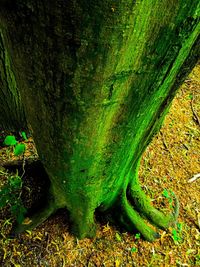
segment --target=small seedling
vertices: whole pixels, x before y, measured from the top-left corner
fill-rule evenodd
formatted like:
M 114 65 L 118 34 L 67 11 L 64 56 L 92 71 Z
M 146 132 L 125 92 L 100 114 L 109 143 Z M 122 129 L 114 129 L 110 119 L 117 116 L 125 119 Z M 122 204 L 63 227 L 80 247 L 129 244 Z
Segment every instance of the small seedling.
M 172 237 L 175 242 L 176 243 L 180 241 L 181 241 L 181 239 L 179 235 L 179 234 L 176 229 L 172 229 Z
M 173 202 L 173 197 L 171 197 L 175 194 L 170 190 L 170 194 L 169 191 L 166 189 L 164 189 L 162 195 L 169 201 L 170 207 L 171 208 L 173 208 L 172 204 Z
M 27 140 L 27 136 L 25 132 L 23 131 L 20 133 L 23 139 L 26 140 Z
M 138 251 L 139 250 L 135 247 L 132 247 L 131 249 L 131 253 L 134 253 Z
M 140 233 L 137 233 L 135 236 L 136 241 L 137 240 L 140 239 L 141 236 Z
M 9 180 L 8 181 L 0 190 L 0 208 L 5 208 L 3 207 L 9 206 L 10 211 L 13 216 L 14 217 L 15 217 L 18 223 L 20 223 L 24 220 L 24 216 L 26 212 L 26 209 L 23 204 L 21 198 L 22 181 L 20 175 L 19 177 L 17 172 L 16 175 L 10 176 Z
M 193 100 L 193 94 L 189 94 L 188 97 L 188 99 Z
M 175 243 L 179 243 L 182 239 L 181 236 L 183 225 L 182 223 L 177 223 L 177 229 L 175 229 L 173 228 L 171 232 L 172 233 L 172 237 Z
M 17 144 L 14 149 L 14 154 L 15 156 L 19 156 L 23 154 L 25 152 L 25 148 L 26 148 L 25 144 Z
M 17 172 L 16 175 L 10 177 L 8 180 L 7 184 L 4 185 L 0 190 L 0 208 L 2 208 L 8 205 L 9 205 L 11 214 L 16 218 L 17 222 L 21 223 L 23 221 L 26 210 L 22 202 L 21 197 L 22 181 L 20 175 L 19 177 Z M 15 156 L 19 156 L 23 154 L 24 154 L 26 146 L 23 144 L 18 143 L 14 135 L 7 135 L 4 141 L 4 145 L 11 147 L 13 147 L 14 153 Z M 25 140 L 27 139 L 25 132 L 22 132 L 22 135 Z
M 165 189 L 164 188 L 162 195 L 166 198 L 170 198 L 168 191 Z
M 14 154 L 15 156 L 19 156 L 23 154 L 24 153 L 26 148 L 25 144 L 19 144 L 14 135 L 10 135 L 6 136 L 6 137 L 4 141 L 4 145 L 9 146 L 13 146 L 14 150 Z M 25 132 L 21 132 L 21 134 L 25 141 L 26 140 L 27 140 L 26 134 Z
M 15 136 L 10 135 L 6 136 L 6 137 L 4 141 L 4 145 L 11 146 L 13 146 L 17 144 L 17 140 L 16 140 Z

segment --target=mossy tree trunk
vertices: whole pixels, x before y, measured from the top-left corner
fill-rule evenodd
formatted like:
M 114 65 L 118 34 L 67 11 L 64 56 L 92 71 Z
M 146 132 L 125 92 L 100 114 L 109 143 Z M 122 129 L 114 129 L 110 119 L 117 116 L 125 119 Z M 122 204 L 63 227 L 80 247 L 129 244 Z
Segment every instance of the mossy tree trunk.
M 158 227 L 167 228 L 177 217 L 177 201 L 175 201 L 175 212 L 170 215 L 165 215 L 153 207 L 140 186 L 137 175 L 141 156 L 154 135 L 159 129 L 179 85 L 197 62 L 199 50 L 199 0 L 164 0 L 160 1 L 148 0 L 93 1 L 79 0 L 47 0 L 18 0 L 14 1 L 2 1 L 1 8 L 0 21 L 6 32 L 7 45 L 25 108 L 26 115 L 31 127 L 40 158 L 45 167 L 51 182 L 46 205 L 29 219 L 29 224 L 18 225 L 16 232 L 35 227 L 42 222 L 57 209 L 65 207 L 69 210 L 74 232 L 80 237 L 95 235 L 94 211 L 98 208 L 103 211 L 118 206 L 119 214 L 118 219 L 130 230 L 136 229 L 148 240 L 152 241 L 157 236 L 156 231 L 145 223 L 144 217 Z
M 23 105 L 21 100 L 20 93 L 18 89 L 14 73 L 10 56 L 8 52 L 8 49 L 5 44 L 5 38 L 3 33 L 3 29 L 0 28 L 0 131 L 5 130 L 14 131 L 18 131 L 22 130 L 27 129 L 27 125 L 24 112 Z

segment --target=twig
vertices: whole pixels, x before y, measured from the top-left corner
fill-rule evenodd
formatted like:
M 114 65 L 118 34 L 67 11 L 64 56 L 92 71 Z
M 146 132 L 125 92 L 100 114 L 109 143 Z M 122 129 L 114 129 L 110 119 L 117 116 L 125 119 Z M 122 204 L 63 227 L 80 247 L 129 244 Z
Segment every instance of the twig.
M 26 162 L 25 153 L 23 153 L 23 159 L 22 168 L 23 172 L 21 176 L 21 178 L 24 176 L 25 172 L 25 166 Z
M 162 138 L 163 145 L 166 151 L 167 150 L 169 152 L 170 152 L 167 144 L 166 143 L 164 136 L 162 131 L 160 129 L 160 133 Z
M 170 159 L 171 159 L 172 167 L 174 170 L 175 168 L 172 155 L 171 156 L 171 152 L 165 140 L 165 138 L 163 133 L 160 129 L 160 133 L 162 140 L 164 148 L 169 154 Z
M 200 178 L 200 173 L 199 173 L 195 175 L 190 179 L 189 178 L 188 183 L 191 183 L 195 181 Z
M 38 156 L 33 158 L 17 159 L 17 160 L 1 161 L 0 162 L 0 166 L 6 168 L 17 166 L 24 166 L 26 161 L 26 164 L 31 164 L 39 160 Z
M 195 122 L 200 126 L 200 120 L 194 108 L 193 102 L 194 100 L 194 93 L 192 94 L 191 107 Z

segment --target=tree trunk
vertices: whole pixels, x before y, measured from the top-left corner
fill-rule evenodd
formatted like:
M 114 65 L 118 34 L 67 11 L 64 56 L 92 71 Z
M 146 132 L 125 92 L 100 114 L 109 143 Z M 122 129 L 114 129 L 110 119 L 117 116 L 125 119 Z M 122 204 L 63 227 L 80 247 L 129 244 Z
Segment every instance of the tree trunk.
M 17 226 L 16 232 L 35 227 L 42 222 L 57 209 L 65 207 L 69 210 L 74 232 L 79 237 L 94 236 L 95 232 L 94 212 L 98 207 L 102 212 L 116 206 L 119 213 L 118 219 L 130 230 L 136 229 L 150 242 L 157 237 L 156 231 L 146 224 L 141 215 L 158 227 L 166 228 L 175 221 L 178 211 L 178 204 L 175 198 L 175 211 L 170 215 L 166 215 L 152 207 L 149 200 L 140 187 L 137 175 L 141 156 L 154 135 L 159 129 L 179 85 L 197 62 L 199 50 L 199 0 L 170 0 L 154 1 L 150 0 L 92 1 L 77 0 L 65 1 L 17 0 L 14 4 L 10 1 L 6 1 L 0 5 L 1 9 L 0 22 L 6 30 L 7 44 L 22 97 L 28 121 L 31 125 L 38 152 L 52 183 L 48 193 L 48 201 L 41 211 L 31 217 L 28 223 Z
M 1 102 L 0 109 L 0 131 L 5 130 L 14 131 L 18 131 L 22 130 L 27 129 L 26 119 L 25 118 L 23 106 L 18 88 L 13 70 L 11 59 L 6 46 L 2 29 L 0 27 L 0 104 Z

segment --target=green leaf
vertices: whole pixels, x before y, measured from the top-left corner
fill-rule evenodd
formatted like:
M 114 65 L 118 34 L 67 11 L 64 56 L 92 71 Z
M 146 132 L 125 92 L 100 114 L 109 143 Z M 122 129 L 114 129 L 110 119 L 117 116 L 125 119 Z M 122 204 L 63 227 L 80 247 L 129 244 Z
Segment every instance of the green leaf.
M 167 190 L 165 188 L 162 194 L 164 197 L 169 198 L 170 198 L 170 196 Z
M 135 235 L 135 239 L 140 239 L 141 236 L 140 233 L 138 233 Z
M 27 140 L 27 137 L 25 132 L 23 130 L 21 133 L 21 137 L 22 136 L 24 140 Z
M 176 230 L 177 229 L 172 229 L 172 237 L 174 241 L 180 241 L 181 239 Z
M 135 247 L 133 247 L 132 249 L 131 247 L 131 252 L 134 253 L 138 251 L 139 250 Z
M 4 141 L 4 145 L 11 146 L 18 144 L 17 143 L 16 138 L 15 140 L 15 136 L 10 135 L 6 136 L 6 137 Z
M 187 97 L 191 100 L 193 100 L 193 94 L 191 94 Z
M 9 178 L 9 183 L 12 188 L 16 189 L 21 188 L 22 184 L 22 182 L 21 177 L 17 176 L 11 176 L 10 180 Z
M 17 144 L 15 147 L 14 151 L 14 155 L 17 156 L 22 155 L 24 153 L 25 149 L 25 144 Z

